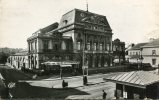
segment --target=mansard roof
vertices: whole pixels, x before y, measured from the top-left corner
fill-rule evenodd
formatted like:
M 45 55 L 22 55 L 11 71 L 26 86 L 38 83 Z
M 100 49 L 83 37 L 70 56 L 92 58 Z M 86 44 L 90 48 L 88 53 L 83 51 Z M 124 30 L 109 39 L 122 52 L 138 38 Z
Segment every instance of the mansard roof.
M 51 31 L 59 27 L 57 26 L 60 25 L 56 22 L 52 24 L 41 29 L 39 30 L 43 33 L 46 33 Z
M 78 9 L 74 9 L 70 11 L 63 15 L 60 21 L 59 27 L 58 27 L 59 29 L 70 25 L 72 24 L 76 24 L 83 25 L 84 21 L 85 22 L 89 23 L 103 26 L 107 27 L 107 29 L 111 30 L 111 28 L 106 18 L 106 16 L 100 15 L 95 13 L 89 12 L 82 10 Z

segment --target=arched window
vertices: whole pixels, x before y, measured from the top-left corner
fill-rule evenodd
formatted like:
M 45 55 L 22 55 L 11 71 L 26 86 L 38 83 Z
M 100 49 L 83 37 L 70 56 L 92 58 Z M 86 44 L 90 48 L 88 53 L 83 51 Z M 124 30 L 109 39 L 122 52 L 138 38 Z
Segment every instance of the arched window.
M 103 50 L 103 43 L 100 43 L 100 50 Z
M 94 50 L 97 50 L 97 43 L 94 43 Z
M 87 50 L 90 50 L 90 43 L 87 43 Z
M 77 42 L 77 50 L 81 50 L 81 42 Z
M 63 40 L 61 46 L 62 50 L 66 50 L 66 44 Z

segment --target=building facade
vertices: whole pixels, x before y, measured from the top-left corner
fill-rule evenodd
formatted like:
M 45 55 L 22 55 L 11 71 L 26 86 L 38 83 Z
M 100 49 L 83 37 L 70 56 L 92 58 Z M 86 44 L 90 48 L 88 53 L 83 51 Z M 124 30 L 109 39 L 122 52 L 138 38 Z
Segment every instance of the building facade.
M 141 60 L 142 55 L 142 51 L 141 53 L 142 47 L 143 46 L 147 44 L 148 43 L 139 43 L 137 44 L 128 50 L 128 55 L 127 59 L 129 63 L 139 63 L 143 61 L 141 61 L 142 59 Z
M 121 42 L 119 39 L 115 39 L 112 43 L 113 57 L 114 57 L 113 60 L 113 64 L 116 65 L 120 65 L 124 63 L 125 61 L 125 42 Z
M 105 16 L 89 12 L 80 10 L 79 9 L 75 9 L 63 15 L 60 22 L 58 29 L 59 32 L 63 34 L 63 36 L 68 36 L 72 38 L 73 46 L 73 50 L 74 58 L 72 59 L 80 61 L 81 66 L 83 63 L 84 65 L 89 67 L 90 68 L 97 67 L 101 67 L 108 66 L 112 65 L 112 61 L 110 53 L 111 55 L 112 53 L 112 30 Z
M 22 69 L 22 67 L 25 68 L 29 68 L 29 64 L 28 51 L 22 51 L 19 53 L 15 53 L 17 54 L 12 55 L 7 59 L 8 61 L 7 62 L 9 63 L 6 63 L 13 67 L 17 69 Z
M 143 63 L 150 63 L 152 67 L 158 67 L 159 63 L 159 39 L 156 39 L 152 41 L 143 46 L 142 47 L 142 53 L 143 59 Z
M 32 36 L 27 39 L 28 45 L 28 51 L 26 59 L 27 63 L 27 68 L 32 69 L 41 69 L 42 64 L 49 61 L 52 62 L 61 62 L 65 61 L 78 62 L 78 66 L 81 70 L 83 65 L 87 68 L 96 68 L 101 67 L 112 66 L 113 59 L 112 42 L 112 34 L 113 36 L 112 30 L 105 16 L 77 9 L 73 9 L 62 16 L 60 23 L 55 23 L 37 31 L 37 32 L 33 33 Z M 10 60 L 12 60 L 12 57 L 10 57 Z M 72 63 L 75 64 L 77 63 Z

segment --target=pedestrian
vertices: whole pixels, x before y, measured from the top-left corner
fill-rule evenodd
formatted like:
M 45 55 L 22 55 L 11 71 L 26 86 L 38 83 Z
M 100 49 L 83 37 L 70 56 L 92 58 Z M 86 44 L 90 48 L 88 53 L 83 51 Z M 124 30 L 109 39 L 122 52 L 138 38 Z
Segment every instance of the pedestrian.
M 83 76 L 83 85 L 87 85 L 87 76 Z
M 106 99 L 107 94 L 103 89 L 103 99 Z
M 63 89 L 65 86 L 65 81 L 63 79 L 62 84 Z

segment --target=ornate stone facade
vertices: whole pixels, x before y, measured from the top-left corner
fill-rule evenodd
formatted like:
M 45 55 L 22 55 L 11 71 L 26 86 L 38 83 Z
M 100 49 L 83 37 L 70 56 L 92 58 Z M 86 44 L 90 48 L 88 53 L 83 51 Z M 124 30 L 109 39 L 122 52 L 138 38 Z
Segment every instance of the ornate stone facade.
M 37 31 L 37 32 L 33 33 L 32 36 L 27 39 L 28 45 L 28 64 L 29 68 L 34 69 L 38 69 L 40 68 L 42 63 L 48 61 L 63 61 L 67 60 L 76 61 L 80 62 L 79 67 L 82 68 L 82 66 L 88 66 L 88 68 L 104 67 L 108 66 L 112 66 L 113 59 L 112 44 L 112 34 L 113 36 L 112 30 L 105 16 L 77 9 L 73 9 L 62 16 L 60 23 L 55 23 Z

